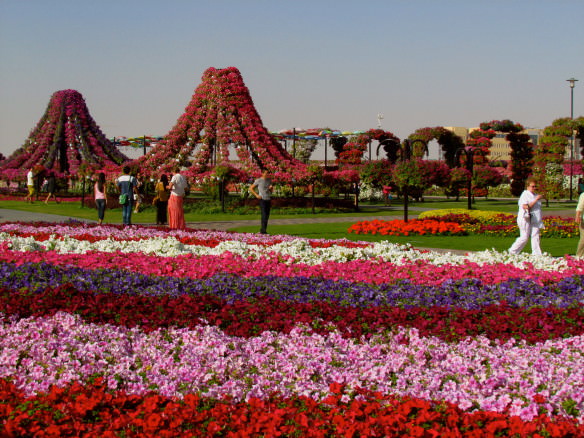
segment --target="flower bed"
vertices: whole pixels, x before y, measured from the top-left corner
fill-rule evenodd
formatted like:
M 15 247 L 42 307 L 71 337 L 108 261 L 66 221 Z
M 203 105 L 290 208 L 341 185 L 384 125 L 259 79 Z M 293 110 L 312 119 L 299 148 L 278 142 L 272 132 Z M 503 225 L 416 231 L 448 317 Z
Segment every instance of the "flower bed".
M 582 436 L 584 432 L 584 263 L 577 259 L 500 254 L 489 252 L 457 256 L 416 250 L 412 247 L 362 242 L 330 241 L 191 230 L 173 231 L 135 226 L 127 229 L 73 224 L 1 224 L 0 231 L 0 422 L 9 436 L 214 436 L 513 436 Z
M 402 220 L 394 220 L 386 221 L 382 220 L 364 221 L 357 222 L 349 227 L 348 232 L 358 234 L 375 234 L 397 236 L 420 235 L 463 235 L 482 234 L 492 236 L 515 236 L 519 233 L 516 221 L 516 216 L 503 213 L 474 211 L 458 209 L 440 210 L 422 212 L 417 219 L 413 219 L 406 222 Z M 556 216 L 543 217 L 544 226 L 541 230 L 541 236 L 569 238 L 579 235 L 578 227 L 572 218 L 567 218 Z
M 444 209 L 442 210 L 431 210 L 420 213 L 417 219 L 432 220 L 438 220 L 458 224 L 462 227 L 470 234 L 482 234 L 496 236 L 514 236 L 518 235 L 517 220 L 516 216 L 512 214 L 497 212 L 475 210 L 457 209 Z M 574 237 L 579 235 L 578 227 L 573 218 L 568 218 L 557 216 L 547 216 L 543 218 L 544 226 L 540 232 L 542 236 L 568 238 Z

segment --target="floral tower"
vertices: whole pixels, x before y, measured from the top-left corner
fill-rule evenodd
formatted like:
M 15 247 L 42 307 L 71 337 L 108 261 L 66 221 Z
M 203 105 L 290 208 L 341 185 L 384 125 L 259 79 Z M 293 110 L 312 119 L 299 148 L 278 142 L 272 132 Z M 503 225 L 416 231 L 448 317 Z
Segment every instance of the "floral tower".
M 266 168 L 284 178 L 300 177 L 306 172 L 305 165 L 288 154 L 274 137 L 268 132 L 255 108 L 248 89 L 245 85 L 238 69 L 234 67 L 216 69 L 211 67 L 204 72 L 201 83 L 196 89 L 189 104 L 175 125 L 162 141 L 147 154 L 136 160 L 142 170 L 148 173 L 160 171 L 168 172 L 176 165 L 189 167 L 186 173 L 194 176 L 211 172 L 216 165 L 229 166 L 247 174 L 257 173 L 259 169 Z M 230 147 L 236 151 L 237 158 L 230 160 Z
M 124 155 L 118 151 L 102 132 L 89 113 L 83 97 L 78 91 L 69 89 L 55 92 L 52 96 L 44 114 L 22 146 L 0 164 L 0 174 L 5 178 L 18 180 L 24 178 L 29 169 L 34 166 L 54 171 L 59 176 L 74 175 L 89 169 L 106 169 L 110 167 L 118 167 L 122 163 L 130 160 Z

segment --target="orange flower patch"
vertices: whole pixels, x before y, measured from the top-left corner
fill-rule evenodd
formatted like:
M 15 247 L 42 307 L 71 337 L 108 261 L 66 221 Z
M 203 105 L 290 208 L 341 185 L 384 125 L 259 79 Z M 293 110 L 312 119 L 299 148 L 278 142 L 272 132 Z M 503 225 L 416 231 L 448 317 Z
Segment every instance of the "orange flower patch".
M 382 220 L 364 221 L 358 222 L 349 227 L 348 232 L 358 234 L 375 234 L 395 236 L 422 235 L 466 235 L 467 233 L 461 225 L 453 222 L 447 222 L 430 219 L 414 219 L 407 222 L 398 219 L 387 221 Z

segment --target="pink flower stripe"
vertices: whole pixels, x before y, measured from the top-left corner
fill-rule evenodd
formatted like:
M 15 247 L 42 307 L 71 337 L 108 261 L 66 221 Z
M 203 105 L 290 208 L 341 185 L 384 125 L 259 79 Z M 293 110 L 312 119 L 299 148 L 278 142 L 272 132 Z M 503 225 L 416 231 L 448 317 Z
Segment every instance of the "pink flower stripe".
M 450 344 L 433 337 L 421 337 L 416 329 L 401 328 L 366 340 L 347 339 L 332 327 L 328 335 L 315 334 L 308 326 L 298 325 L 288 334 L 267 331 L 248 339 L 227 335 L 216 327 L 198 326 L 191 329 L 168 328 L 146 333 L 139 329 L 85 323 L 77 316 L 62 311 L 50 317 L 28 318 L 13 322 L 0 318 L 0 378 L 12 378 L 15 386 L 29 395 L 49 391 L 51 383 L 62 387 L 74 381 L 85 382 L 97 376 L 104 377 L 110 390 L 124 390 L 131 394 L 145 394 L 154 389 L 163 397 L 179 397 L 198 392 L 217 399 L 227 396 L 236 401 L 248 400 L 252 397 L 267 399 L 276 392 L 285 396 L 305 395 L 321 401 L 330 395 L 330 385 L 336 383 L 346 385 L 347 395 L 359 388 L 374 388 L 382 394 L 417 397 L 454 403 L 465 411 L 481 410 L 513 414 L 527 421 L 539 414 L 538 396 L 545 400 L 545 408 L 551 417 L 571 416 L 581 423 L 584 419 L 584 395 L 580 390 L 584 376 L 584 336 L 577 336 L 530 345 L 511 339 L 505 343 L 493 342 L 481 336 Z M 578 413 L 565 411 L 570 404 L 576 406 Z
M 508 264 L 483 265 L 470 262 L 464 265 L 447 264 L 440 266 L 422 260 L 399 265 L 388 262 L 365 260 L 356 260 L 342 263 L 329 261 L 316 265 L 298 263 L 288 264 L 281 256 L 271 255 L 265 258 L 249 259 L 227 252 L 220 255 L 206 255 L 198 256 L 190 254 L 173 257 L 164 257 L 140 253 L 106 252 L 90 252 L 83 254 L 60 254 L 54 251 L 38 252 L 21 252 L 9 250 L 5 242 L 0 247 L 0 260 L 19 264 L 44 262 L 56 265 L 73 265 L 88 269 L 123 269 L 148 275 L 196 278 L 206 278 L 222 273 L 227 273 L 245 277 L 272 275 L 287 277 L 303 276 L 374 284 L 391 283 L 401 280 L 408 280 L 415 284 L 430 285 L 439 285 L 449 279 L 477 279 L 486 283 L 500 283 L 511 278 L 532 280 L 540 284 L 548 284 L 558 282 L 565 278 L 582 274 L 582 262 L 572 258 L 567 259 L 568 267 L 561 271 L 543 271 L 527 265 L 521 268 Z

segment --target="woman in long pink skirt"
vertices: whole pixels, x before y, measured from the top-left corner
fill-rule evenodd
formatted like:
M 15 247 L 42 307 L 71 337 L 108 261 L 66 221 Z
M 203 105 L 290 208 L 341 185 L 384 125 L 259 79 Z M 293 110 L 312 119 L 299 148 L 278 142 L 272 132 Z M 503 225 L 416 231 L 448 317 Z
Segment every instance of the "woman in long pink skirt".
M 169 228 L 176 229 L 182 229 L 186 228 L 183 205 L 183 202 L 185 194 L 185 190 L 188 186 L 188 182 L 184 176 L 180 174 L 180 168 L 174 168 L 174 174 L 170 182 L 168 187 L 171 191 L 170 197 L 168 203 L 168 218 Z

